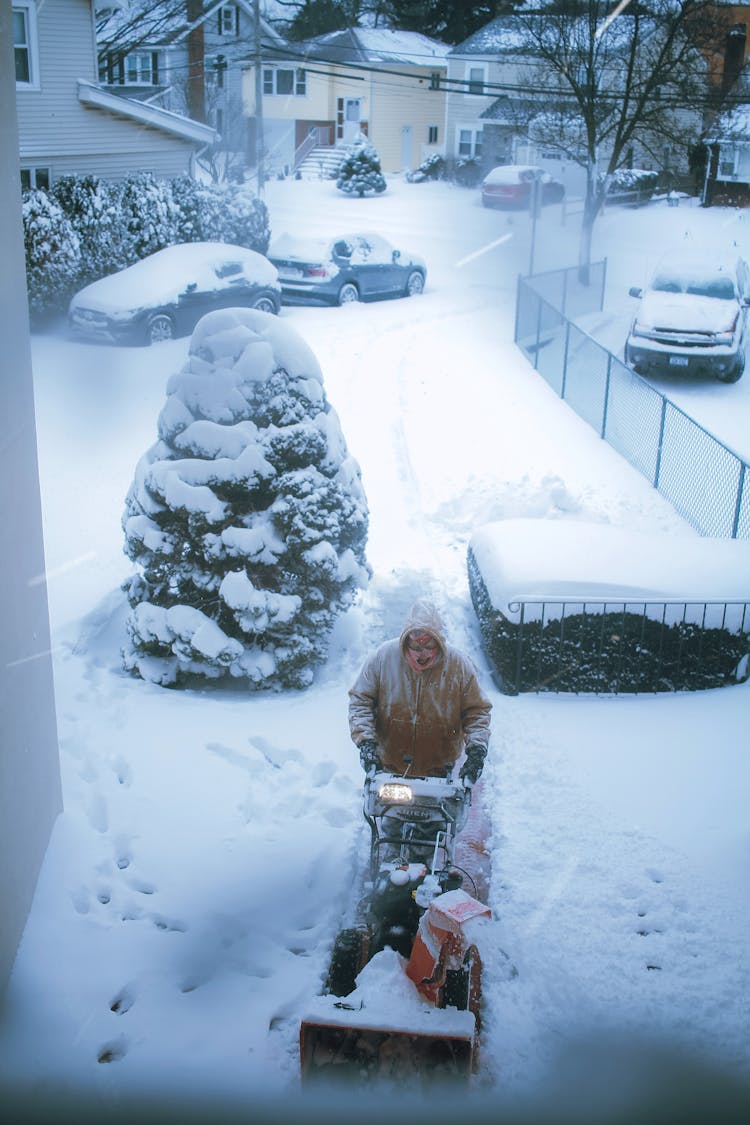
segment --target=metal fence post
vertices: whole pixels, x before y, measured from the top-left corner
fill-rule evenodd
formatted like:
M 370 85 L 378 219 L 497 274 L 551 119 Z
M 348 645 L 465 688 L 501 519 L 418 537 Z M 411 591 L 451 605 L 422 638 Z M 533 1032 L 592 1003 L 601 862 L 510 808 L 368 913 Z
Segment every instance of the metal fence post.
M 522 288 L 523 282 L 521 273 L 519 272 L 517 279 L 516 311 L 514 333 L 514 342 L 518 344 L 519 334 L 519 326 L 522 295 Z
M 569 353 L 571 322 L 566 319 L 565 341 L 563 357 L 563 366 L 560 397 L 565 400 L 567 373 Z
M 654 487 L 658 489 L 659 485 L 661 462 L 662 457 L 667 405 L 667 401 L 665 397 L 662 401 L 660 424 L 654 479 Z
M 604 440 L 606 433 L 611 377 L 612 361 L 612 354 L 608 353 L 603 410 L 600 436 Z
M 740 473 L 738 482 L 737 495 L 735 506 L 735 510 L 732 527 L 732 538 L 737 538 L 743 497 L 747 466 L 745 462 L 740 462 Z

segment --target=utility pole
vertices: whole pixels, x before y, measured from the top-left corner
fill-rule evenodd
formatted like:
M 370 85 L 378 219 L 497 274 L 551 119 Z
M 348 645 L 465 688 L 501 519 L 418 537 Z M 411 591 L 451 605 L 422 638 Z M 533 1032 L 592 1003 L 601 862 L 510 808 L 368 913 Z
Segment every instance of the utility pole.
M 254 71 L 255 79 L 255 153 L 257 177 L 257 192 L 258 198 L 262 198 L 264 189 L 264 166 L 263 105 L 263 87 L 261 37 L 260 0 L 254 0 L 254 17 L 255 61 Z

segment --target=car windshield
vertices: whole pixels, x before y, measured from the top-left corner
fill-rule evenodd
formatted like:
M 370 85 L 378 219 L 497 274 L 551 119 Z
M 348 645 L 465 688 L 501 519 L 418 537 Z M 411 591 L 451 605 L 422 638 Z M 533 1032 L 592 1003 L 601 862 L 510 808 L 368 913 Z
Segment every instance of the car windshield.
M 699 275 L 684 275 L 671 273 L 656 274 L 651 287 L 656 292 L 673 293 L 682 293 L 696 296 L 727 300 L 735 298 L 735 287 L 731 278 L 727 274 Z

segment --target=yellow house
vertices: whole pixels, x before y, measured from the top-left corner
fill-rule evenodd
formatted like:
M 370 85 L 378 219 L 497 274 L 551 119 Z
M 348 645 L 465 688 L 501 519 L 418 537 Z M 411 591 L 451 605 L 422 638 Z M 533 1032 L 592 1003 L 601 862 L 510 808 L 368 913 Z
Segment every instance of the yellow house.
M 294 172 L 304 163 L 323 174 L 339 162 L 342 151 L 360 132 L 367 136 L 379 155 L 383 172 L 394 173 L 415 168 L 432 152 L 444 153 L 445 83 L 449 46 L 417 33 L 383 29 L 358 28 L 328 34 L 284 49 L 264 50 L 259 84 L 253 62 L 243 72 L 243 107 L 248 120 L 248 153 L 250 164 L 254 160 L 259 121 L 256 112 L 256 84 L 260 85 L 262 98 L 260 122 L 264 163 L 269 173 Z

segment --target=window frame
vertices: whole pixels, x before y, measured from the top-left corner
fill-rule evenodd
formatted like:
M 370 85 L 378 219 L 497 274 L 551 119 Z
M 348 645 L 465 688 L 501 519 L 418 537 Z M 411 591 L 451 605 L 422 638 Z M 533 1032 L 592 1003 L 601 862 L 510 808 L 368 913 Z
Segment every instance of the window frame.
M 264 96 L 294 97 L 307 97 L 306 72 L 304 68 L 285 66 L 263 66 L 262 71 L 262 87 Z M 291 90 L 280 92 L 278 88 L 278 74 L 292 74 L 291 83 Z
M 52 179 L 51 168 L 47 165 L 34 166 L 26 165 L 20 168 L 22 191 L 39 189 L 44 190 L 48 190 L 52 185 Z M 29 183 L 27 188 L 23 181 L 25 173 L 28 177 Z M 47 181 L 40 184 L 38 180 L 42 173 L 42 179 Z
M 17 44 L 15 38 L 15 32 L 13 28 L 13 37 L 14 57 L 17 50 L 26 50 L 29 75 L 28 81 L 16 79 L 16 91 L 41 89 L 40 76 L 37 16 L 36 4 L 31 0 L 13 0 L 12 7 L 12 17 L 18 12 L 23 14 L 25 26 L 26 42 L 22 44 Z
M 455 149 L 457 158 L 470 159 L 480 159 L 482 154 L 483 140 L 483 130 L 472 125 L 458 125 L 456 128 L 456 142 Z M 468 151 L 462 151 L 462 145 L 466 143 L 462 139 L 462 134 L 468 134 L 469 138 L 468 145 Z

